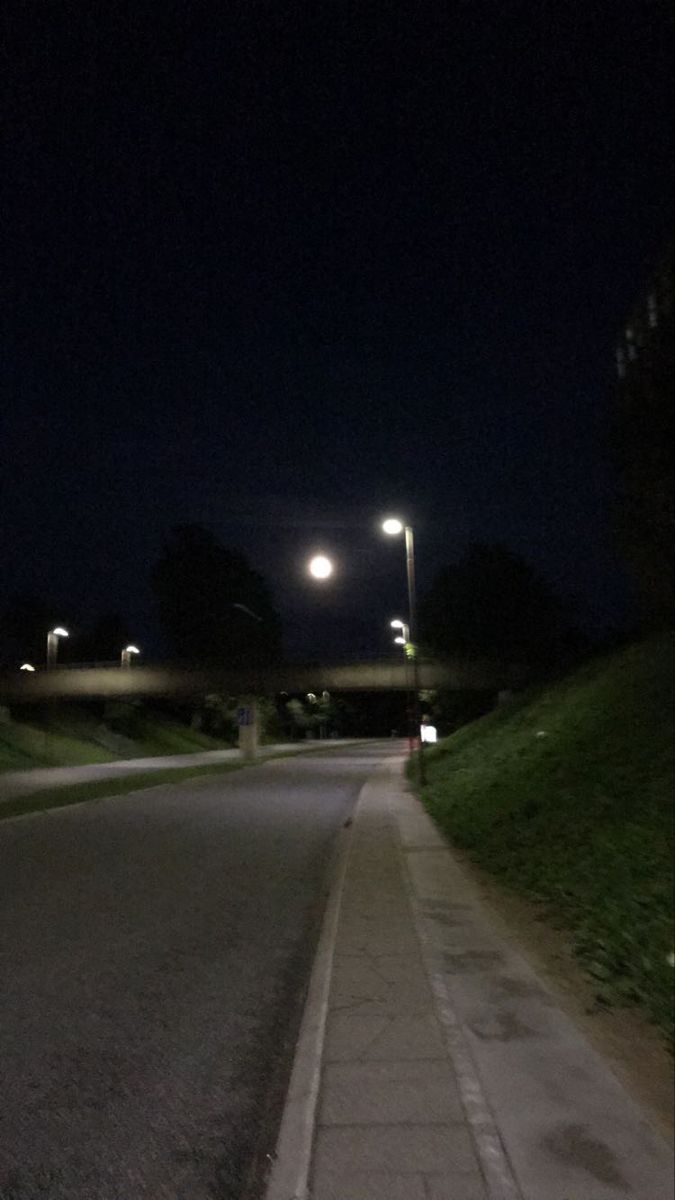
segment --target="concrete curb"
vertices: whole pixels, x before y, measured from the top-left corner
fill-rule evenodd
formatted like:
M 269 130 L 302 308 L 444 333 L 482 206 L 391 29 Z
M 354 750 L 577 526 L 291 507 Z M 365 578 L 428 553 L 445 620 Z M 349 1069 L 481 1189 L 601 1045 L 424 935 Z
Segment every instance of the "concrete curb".
M 343 892 L 351 844 L 351 830 L 340 830 L 329 873 L 328 896 L 318 946 L 315 955 L 288 1089 L 272 1166 L 265 1193 L 265 1200 L 309 1200 L 308 1181 L 312 1158 L 316 1113 L 319 1094 L 328 1002 L 332 977 L 334 953 Z M 355 818 L 364 789 L 370 783 L 368 779 L 361 789 L 352 811 L 352 822 Z

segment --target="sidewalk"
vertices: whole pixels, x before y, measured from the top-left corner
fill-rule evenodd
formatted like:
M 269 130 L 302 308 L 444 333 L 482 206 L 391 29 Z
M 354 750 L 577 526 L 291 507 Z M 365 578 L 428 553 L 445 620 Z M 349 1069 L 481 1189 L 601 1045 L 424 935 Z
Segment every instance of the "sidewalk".
M 5 801 L 45 789 L 130 775 L 168 769 L 181 769 L 192 766 L 216 765 L 230 761 L 241 761 L 243 752 L 238 748 L 182 754 L 164 755 L 131 759 L 117 759 L 106 762 L 71 766 L 39 767 L 0 773 L 0 805 Z M 308 739 L 289 743 L 264 745 L 259 746 L 256 757 L 261 760 L 283 754 L 336 748 L 354 743 L 355 739 Z
M 266 1200 L 533 1200 L 672 1200 L 673 1167 L 670 1149 L 528 965 L 494 927 L 471 882 L 416 799 L 406 791 L 401 759 L 378 772 L 362 791 L 352 827 L 346 831 L 317 954 Z

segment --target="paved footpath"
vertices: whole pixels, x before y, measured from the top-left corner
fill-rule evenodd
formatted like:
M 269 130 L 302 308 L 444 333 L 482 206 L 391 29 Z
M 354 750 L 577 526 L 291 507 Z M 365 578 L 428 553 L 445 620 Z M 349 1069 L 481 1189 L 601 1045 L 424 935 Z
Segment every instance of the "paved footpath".
M 118 759 L 106 762 L 72 766 L 40 767 L 0 773 L 0 803 L 16 797 L 47 789 L 74 784 L 127 776 L 138 772 L 147 773 L 158 770 L 179 769 L 194 766 L 216 766 L 222 763 L 241 761 L 242 751 L 237 748 L 183 754 L 163 755 L 130 759 Z M 364 739 L 307 739 L 303 741 L 278 744 L 263 744 L 258 747 L 256 756 L 259 760 L 290 753 L 334 749 L 343 745 L 356 744 Z
M 345 830 L 316 959 L 266 1200 L 537 1200 L 671 1200 L 674 1194 L 672 1151 L 522 957 L 495 928 L 471 880 L 402 779 L 402 760 L 393 760 L 363 788 L 351 828 Z

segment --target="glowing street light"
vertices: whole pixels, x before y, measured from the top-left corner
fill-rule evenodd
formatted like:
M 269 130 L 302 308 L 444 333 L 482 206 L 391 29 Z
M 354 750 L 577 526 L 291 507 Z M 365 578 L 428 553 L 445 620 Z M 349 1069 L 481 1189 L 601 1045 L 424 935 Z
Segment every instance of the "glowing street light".
M 47 634 L 47 668 L 51 667 L 55 665 L 57 659 L 59 639 L 69 637 L 68 631 L 61 626 L 57 626 Z
M 395 619 L 390 622 L 390 628 L 401 630 L 401 634 L 395 637 L 394 640 L 395 644 L 406 646 L 409 642 L 409 628 L 406 623 L 399 619 Z
M 308 567 L 310 573 L 316 580 L 323 580 L 329 578 L 332 574 L 334 569 L 333 564 L 329 558 L 324 555 L 316 555 L 310 561 Z
M 19 669 L 22 671 L 35 672 L 36 668 L 32 664 L 28 663 L 23 663 Z
M 419 694 L 419 676 L 418 653 L 416 642 L 416 604 L 414 538 L 412 527 L 393 515 L 382 522 L 382 531 L 390 536 L 396 536 L 404 532 L 405 536 L 406 565 L 408 596 L 408 634 L 410 649 L 406 649 L 407 656 L 412 657 L 413 673 L 413 688 L 414 692 L 413 707 L 416 736 L 419 740 L 419 779 L 423 786 L 426 782 L 421 733 L 421 716 Z
M 130 668 L 132 659 L 132 656 L 141 654 L 139 648 L 131 644 L 121 651 L 121 662 L 120 664 L 122 668 Z

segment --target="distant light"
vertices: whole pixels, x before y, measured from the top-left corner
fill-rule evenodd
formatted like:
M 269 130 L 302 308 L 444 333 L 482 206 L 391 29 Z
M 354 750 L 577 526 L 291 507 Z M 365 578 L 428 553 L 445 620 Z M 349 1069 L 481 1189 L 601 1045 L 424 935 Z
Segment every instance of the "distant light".
M 396 535 L 401 533 L 404 527 L 402 522 L 397 518 L 387 518 L 382 524 L 382 530 L 389 535 Z
M 391 628 L 399 628 L 401 629 L 405 627 L 405 623 L 399 619 L 395 619 L 390 622 Z
M 125 649 L 125 653 L 132 654 L 139 654 L 142 652 L 134 645 L 128 645 Z
M 63 628 L 59 626 L 60 627 L 56 627 L 52 630 L 52 634 L 58 637 L 68 637 L 69 635 L 68 631 Z
M 394 643 L 400 645 L 405 645 L 406 641 L 405 637 L 401 636 L 398 636 L 394 638 Z
M 431 725 L 421 725 L 420 729 L 421 741 L 425 743 L 436 743 L 437 739 L 437 728 Z
M 25 663 L 21 665 L 20 670 L 25 671 L 31 672 L 35 672 L 36 668 L 29 663 Z
M 309 564 L 309 570 L 312 576 L 317 579 L 327 579 L 333 572 L 333 564 L 326 556 L 320 555 L 313 557 Z

